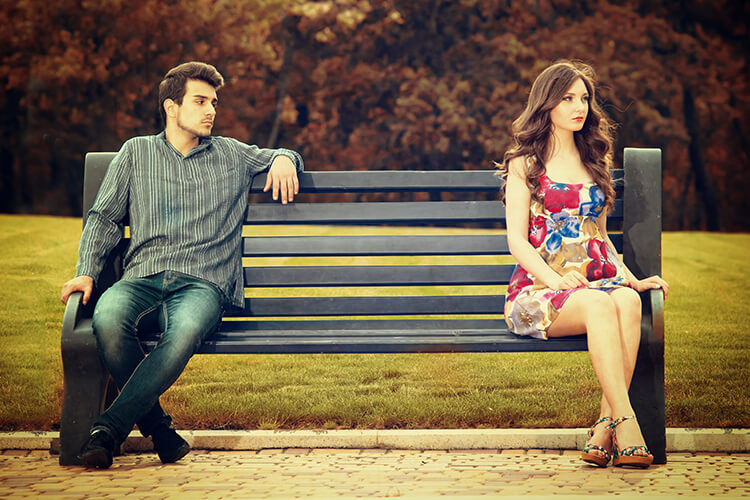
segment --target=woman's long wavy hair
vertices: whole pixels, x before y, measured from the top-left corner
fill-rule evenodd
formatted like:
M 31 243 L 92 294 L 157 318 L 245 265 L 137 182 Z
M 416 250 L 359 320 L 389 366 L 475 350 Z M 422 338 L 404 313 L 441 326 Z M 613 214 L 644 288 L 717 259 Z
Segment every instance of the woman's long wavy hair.
M 615 194 L 612 184 L 610 170 L 612 163 L 612 132 L 613 128 L 598 105 L 595 96 L 595 74 L 591 67 L 580 62 L 560 61 L 548 67 L 534 80 L 525 111 L 512 123 L 513 145 L 505 153 L 501 164 L 496 164 L 504 181 L 507 181 L 509 161 L 517 157 L 529 158 L 534 161 L 525 162 L 526 180 L 533 200 L 541 202 L 539 177 L 545 172 L 545 163 L 551 153 L 554 136 L 552 132 L 553 125 L 550 118 L 550 111 L 556 107 L 576 80 L 580 78 L 586 87 L 589 97 L 589 110 L 582 129 L 574 134 L 574 140 L 584 165 L 605 196 L 606 214 L 610 211 L 614 203 Z M 505 183 L 500 192 L 500 200 L 505 202 Z

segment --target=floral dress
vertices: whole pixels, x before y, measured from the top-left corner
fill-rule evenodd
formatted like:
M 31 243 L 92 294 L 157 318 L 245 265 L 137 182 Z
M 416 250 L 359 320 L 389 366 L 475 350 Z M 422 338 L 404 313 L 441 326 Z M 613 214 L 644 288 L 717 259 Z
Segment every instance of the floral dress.
M 544 174 L 539 178 L 542 203 L 532 200 L 530 208 L 529 231 L 528 240 L 549 266 L 558 274 L 563 275 L 572 270 L 577 270 L 590 281 L 586 288 L 611 291 L 619 287 L 629 286 L 624 267 L 614 250 L 603 236 L 596 221 L 605 208 L 603 192 L 595 183 L 571 184 L 555 182 Z M 517 264 L 511 277 L 507 292 L 504 311 L 506 322 L 514 333 L 542 339 L 547 339 L 546 330 L 558 315 L 565 301 L 576 291 L 585 287 L 562 290 L 552 290 Z

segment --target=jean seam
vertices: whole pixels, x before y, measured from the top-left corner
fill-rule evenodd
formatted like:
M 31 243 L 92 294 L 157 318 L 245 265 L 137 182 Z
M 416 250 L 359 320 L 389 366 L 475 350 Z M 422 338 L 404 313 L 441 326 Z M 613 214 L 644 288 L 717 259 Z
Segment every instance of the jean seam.
M 138 333 L 138 325 L 140 322 L 140 320 L 148 314 L 156 310 L 159 306 L 164 303 L 160 301 L 141 312 L 137 317 L 134 324 L 134 332 L 137 337 Z

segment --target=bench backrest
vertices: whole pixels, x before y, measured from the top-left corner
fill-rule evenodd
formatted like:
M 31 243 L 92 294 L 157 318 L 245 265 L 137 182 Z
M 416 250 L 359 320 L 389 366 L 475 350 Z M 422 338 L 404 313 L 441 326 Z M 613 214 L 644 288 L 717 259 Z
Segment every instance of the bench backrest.
M 281 205 L 262 192 L 266 174 L 254 178 L 245 223 L 243 242 L 244 278 L 247 296 L 244 310 L 228 315 L 235 328 L 289 328 L 289 320 L 303 320 L 294 325 L 308 324 L 310 329 L 331 328 L 397 330 L 403 320 L 459 329 L 506 329 L 502 314 L 505 290 L 514 265 L 503 230 L 505 211 L 497 197 L 501 182 L 493 170 L 474 171 L 366 171 L 304 172 L 300 177 L 300 193 L 293 204 Z M 624 169 L 612 171 L 620 193 L 608 221 L 613 242 L 634 274 L 644 276 L 661 272 L 661 193 L 660 150 L 625 149 Z M 90 208 L 113 153 L 91 153 L 87 154 L 84 209 Z M 456 231 L 455 226 L 465 225 L 482 227 Z M 250 323 L 260 318 L 266 319 L 260 323 Z

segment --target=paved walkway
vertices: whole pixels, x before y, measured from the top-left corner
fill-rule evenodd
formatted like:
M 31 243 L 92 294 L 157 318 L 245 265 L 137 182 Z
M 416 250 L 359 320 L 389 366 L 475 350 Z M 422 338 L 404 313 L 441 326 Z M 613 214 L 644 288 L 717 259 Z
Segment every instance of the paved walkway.
M 502 496 L 542 497 L 556 495 L 627 496 L 648 496 L 737 497 L 750 496 L 750 453 L 669 453 L 667 465 L 654 466 L 644 471 L 615 468 L 597 469 L 580 462 L 576 451 L 514 450 L 480 450 L 420 451 L 369 449 L 311 449 L 299 448 L 252 451 L 193 451 L 177 464 L 162 465 L 153 453 L 137 453 L 116 457 L 113 467 L 107 470 L 90 470 L 80 467 L 60 467 L 58 457 L 41 450 L 7 450 L 0 452 L 0 498 L 42 497 L 47 498 L 178 498 L 182 500 L 193 498 L 374 498 L 392 497 L 413 498 L 472 498 Z

